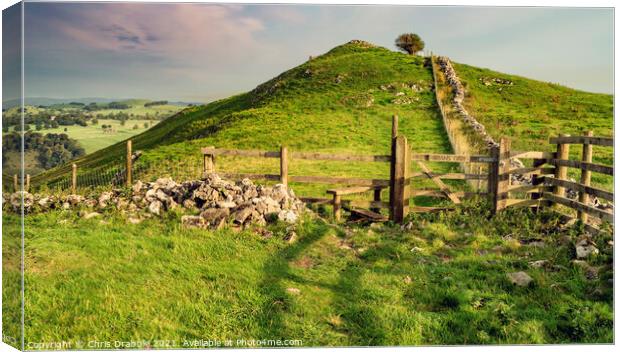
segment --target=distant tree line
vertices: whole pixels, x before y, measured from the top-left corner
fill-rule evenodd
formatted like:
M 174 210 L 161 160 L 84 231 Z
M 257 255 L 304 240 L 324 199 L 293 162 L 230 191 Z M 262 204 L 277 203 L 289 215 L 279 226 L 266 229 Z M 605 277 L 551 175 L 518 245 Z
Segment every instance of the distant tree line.
M 50 133 L 45 135 L 37 132 L 26 132 L 24 135 L 24 151 L 38 151 L 37 160 L 43 168 L 49 169 L 67 162 L 75 158 L 85 154 L 84 149 L 80 146 L 76 140 L 69 138 L 65 133 L 57 134 Z M 3 141 L 2 145 L 3 151 L 3 162 L 4 160 L 4 153 L 12 151 L 20 151 L 21 145 L 21 138 L 20 134 L 16 132 L 12 132 L 3 136 Z
M 168 101 L 166 100 L 162 100 L 160 101 L 156 101 L 148 102 L 144 104 L 144 107 L 154 106 L 161 105 L 167 105 L 168 103 Z

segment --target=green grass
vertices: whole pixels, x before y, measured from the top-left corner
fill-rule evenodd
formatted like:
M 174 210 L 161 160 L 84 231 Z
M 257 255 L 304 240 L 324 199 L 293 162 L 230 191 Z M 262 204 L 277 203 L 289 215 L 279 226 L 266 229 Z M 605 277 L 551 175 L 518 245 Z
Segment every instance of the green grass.
M 85 150 L 87 154 L 104 148 L 108 146 L 125 140 L 148 129 L 144 127 L 144 123 L 148 123 L 150 128 L 151 124 L 156 124 L 160 121 L 148 120 L 130 120 L 126 121 L 124 126 L 121 126 L 120 121 L 108 119 L 100 119 L 97 125 L 88 124 L 88 126 L 81 126 L 77 125 L 67 126 L 60 126 L 56 128 L 39 131 L 44 133 L 66 133 L 71 138 L 76 139 Z M 106 134 L 100 125 L 111 125 L 115 132 Z M 138 125 L 138 129 L 133 129 L 134 125 Z
M 513 75 L 505 74 L 461 64 L 453 65 L 467 92 L 465 103 L 467 109 L 487 130 L 497 141 L 501 137 L 510 137 L 513 150 L 534 150 L 555 151 L 556 146 L 549 144 L 549 138 L 562 133 L 574 135 L 583 135 L 584 131 L 592 130 L 596 136 L 613 136 L 613 96 L 579 91 L 554 84 L 537 81 Z M 594 147 L 593 162 L 609 165 L 613 165 L 613 149 L 608 147 Z M 613 178 L 593 173 L 593 184 L 609 189 L 613 189 Z M 483 81 L 493 78 L 499 78 L 512 81 L 514 85 L 508 85 L 493 83 L 487 86 Z M 581 147 L 574 144 L 571 148 L 571 158 L 577 160 L 581 158 Z M 571 170 L 569 175 L 579 181 L 579 170 Z
M 411 232 L 388 226 L 376 229 L 354 226 L 341 227 L 308 218 L 296 228 L 300 240 L 289 245 L 284 241 L 285 225 L 270 225 L 274 237 L 266 239 L 249 230 L 238 233 L 227 228 L 216 232 L 181 228 L 178 214 L 168 214 L 166 219 L 152 219 L 130 226 L 120 214 L 107 214 L 101 219 L 81 220 L 71 211 L 27 216 L 26 224 L 26 342 L 142 340 L 227 339 L 302 339 L 304 346 L 337 346 L 607 342 L 613 342 L 613 317 L 611 275 L 611 248 L 604 244 L 612 235 L 603 235 L 596 240 L 603 253 L 589 262 L 603 266 L 599 280 L 587 281 L 582 272 L 571 264 L 573 245 L 557 245 L 563 235 L 574 241 L 578 229 L 558 234 L 556 217 L 546 213 L 535 215 L 527 211 L 508 211 L 490 220 L 479 208 L 467 204 L 452 214 L 415 216 Z M 530 288 L 512 287 L 505 273 L 524 270 L 535 279 Z M 530 269 L 528 261 L 548 259 L 553 269 Z M 538 238 L 547 244 L 543 248 L 521 245 L 517 241 Z M 3 277 L 15 277 L 15 266 L 7 266 Z M 15 224 L 18 218 L 5 214 L 4 224 Z M 300 294 L 289 293 L 288 288 L 300 289 Z M 14 307 L 7 317 L 16 315 Z

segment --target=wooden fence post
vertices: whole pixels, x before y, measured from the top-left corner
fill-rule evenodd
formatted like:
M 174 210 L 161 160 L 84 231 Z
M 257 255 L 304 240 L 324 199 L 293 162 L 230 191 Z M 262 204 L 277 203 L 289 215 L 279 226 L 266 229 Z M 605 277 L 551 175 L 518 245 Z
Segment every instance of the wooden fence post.
M 542 185 L 544 187 L 543 183 L 544 181 L 544 177 L 539 176 L 538 174 L 534 174 L 532 177 L 532 185 L 534 186 L 538 186 Z M 548 161 L 545 159 L 533 159 L 532 166 L 535 167 L 540 167 L 546 163 Z M 535 192 L 531 193 L 531 199 L 538 199 L 542 198 L 542 192 Z
M 30 191 L 30 175 L 28 174 L 26 174 L 25 185 L 25 191 L 28 192 Z
M 126 185 L 131 188 L 132 182 L 132 141 L 128 139 L 126 147 Z
M 288 187 L 288 154 L 287 147 L 283 146 L 281 146 L 280 155 L 280 180 L 282 184 L 286 187 Z
M 556 160 L 569 160 L 569 150 L 570 144 L 560 143 L 557 146 L 557 151 Z M 567 177 L 567 173 L 568 169 L 567 166 L 556 165 L 555 166 L 555 178 L 561 180 L 565 180 Z M 564 197 L 565 193 L 565 188 L 560 186 L 554 186 L 553 194 L 557 196 Z M 562 134 L 558 137 L 567 137 L 570 135 Z M 554 204 L 555 208 L 559 206 L 558 204 Z
M 410 153 L 406 137 L 402 136 L 398 136 L 395 140 L 394 169 L 394 196 L 392 210 L 392 220 L 397 223 L 402 223 L 408 214 L 409 210 L 410 186 Z
M 490 156 L 493 158 L 493 162 L 490 163 L 488 167 L 487 190 L 488 196 L 490 197 L 491 207 L 492 214 L 495 214 L 497 210 L 498 194 L 499 169 L 500 155 L 500 147 L 497 145 L 493 145 L 490 149 Z
M 337 194 L 334 194 L 333 201 L 333 208 L 334 220 L 336 221 L 340 221 L 341 219 L 341 206 L 342 208 L 341 199 L 341 195 Z
M 491 209 L 493 215 L 506 207 L 506 193 L 510 180 L 510 174 L 508 173 L 510 169 L 510 140 L 501 137 L 499 146 L 493 146 L 491 149 L 491 155 L 494 160 L 489 166 L 489 172 L 487 189 L 489 194 L 491 197 Z
M 510 162 L 510 150 L 511 144 L 509 139 L 505 138 L 500 138 L 499 155 L 499 173 L 497 189 L 497 195 L 496 211 L 500 211 L 506 208 L 507 198 L 509 198 L 508 189 L 511 183 L 510 170 L 511 167 Z
M 394 192 L 395 186 L 394 182 L 395 178 L 395 165 L 396 143 L 396 138 L 398 135 L 398 116 L 393 114 L 392 119 L 392 125 L 390 145 L 391 145 L 390 177 L 389 196 L 390 212 L 390 218 L 393 218 L 394 200 Z
M 14 174 L 13 181 L 14 192 L 19 192 L 19 188 L 18 175 L 16 174 Z
M 591 163 L 592 161 L 592 145 L 588 143 L 584 143 L 582 151 L 582 162 Z M 580 183 L 586 186 L 590 186 L 591 180 L 591 170 L 581 169 L 581 174 Z M 579 197 L 579 202 L 587 204 L 589 200 L 589 195 L 585 192 L 580 192 Z M 578 219 L 584 223 L 587 223 L 588 216 L 585 212 L 579 211 L 578 214 Z M 592 130 L 586 132 L 585 136 L 591 137 L 594 135 Z
M 204 154 L 203 157 L 203 172 L 206 174 L 214 173 L 215 171 L 215 160 L 213 155 L 211 154 Z M 211 147 L 206 147 L 209 148 L 214 148 L 214 146 L 209 146 Z
M 74 162 L 72 165 L 72 187 L 71 185 L 72 194 L 76 194 L 77 188 L 77 166 Z

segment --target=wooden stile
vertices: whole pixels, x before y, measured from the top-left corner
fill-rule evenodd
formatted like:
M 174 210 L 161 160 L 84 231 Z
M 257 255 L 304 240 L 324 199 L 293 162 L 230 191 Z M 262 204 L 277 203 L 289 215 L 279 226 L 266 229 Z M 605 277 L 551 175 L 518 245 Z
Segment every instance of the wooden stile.
M 592 144 L 583 144 L 582 153 L 582 162 L 587 163 L 592 163 L 592 153 L 593 151 Z M 582 169 L 581 172 L 580 183 L 588 188 L 590 186 L 591 178 L 591 171 L 586 169 Z M 579 194 L 579 202 L 584 204 L 588 204 L 589 196 L 587 192 L 581 191 Z M 588 214 L 582 211 L 578 211 L 578 219 L 585 223 L 587 222 Z M 594 132 L 590 130 L 586 132 L 586 137 L 592 137 Z
M 394 183 L 395 169 L 395 162 L 396 142 L 396 138 L 398 134 L 398 116 L 393 114 L 392 118 L 391 141 L 390 169 L 390 178 L 389 197 L 389 201 L 390 205 L 394 205 L 394 191 L 395 187 Z M 392 212 L 393 208 L 389 211 Z

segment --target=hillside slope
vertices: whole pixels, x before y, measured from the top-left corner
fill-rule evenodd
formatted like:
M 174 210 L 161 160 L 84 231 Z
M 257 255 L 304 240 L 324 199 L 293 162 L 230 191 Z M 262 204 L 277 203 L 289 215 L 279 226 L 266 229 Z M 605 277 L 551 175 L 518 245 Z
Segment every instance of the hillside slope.
M 323 55 L 308 61 L 259 86 L 252 91 L 202 106 L 189 108 L 143 133 L 132 138 L 134 149 L 145 152 L 140 162 L 159 163 L 159 171 L 191 159 L 197 164 L 202 162 L 199 151 L 202 146 L 232 147 L 247 149 L 277 150 L 283 144 L 294 150 L 336 151 L 360 154 L 377 153 L 388 153 L 390 148 L 391 116 L 397 113 L 400 117 L 400 132 L 407 136 L 415 149 L 433 152 L 449 152 L 450 148 L 436 107 L 432 85 L 432 73 L 424 58 L 406 55 L 358 41 L 354 41 L 335 48 Z M 125 153 L 124 144 L 120 143 L 77 160 L 79 168 L 91 170 L 119 162 Z M 38 181 L 46 181 L 67 175 L 69 168 L 65 167 L 45 173 Z M 359 176 L 384 175 L 388 165 L 379 165 L 371 170 L 363 170 Z M 234 171 L 256 171 L 248 164 L 231 163 L 230 167 L 250 166 L 250 169 Z M 218 160 L 218 168 L 225 165 L 225 160 Z M 269 167 L 263 163 L 258 168 Z
M 549 137 L 555 137 L 561 133 L 579 135 L 588 130 L 592 130 L 597 136 L 613 136 L 613 95 L 590 93 L 568 88 L 555 84 L 537 81 L 517 76 L 455 63 L 454 67 L 467 92 L 464 102 L 465 107 L 478 121 L 484 125 L 489 133 L 497 140 L 501 137 L 507 137 L 511 139 L 513 150 L 542 150 L 555 151 L 556 145 L 549 145 Z M 613 152 L 612 148 L 594 147 L 593 162 L 613 165 Z M 593 173 L 593 181 L 600 186 L 613 188 L 613 178 Z M 576 159 L 581 157 L 581 148 L 575 145 L 571 149 L 571 158 Z M 579 170 L 571 170 L 572 176 L 578 179 Z
M 197 178 L 201 162 L 200 147 L 209 146 L 249 149 L 275 150 L 286 144 L 290 149 L 364 154 L 389 152 L 390 119 L 393 114 L 400 115 L 400 133 L 408 137 L 413 150 L 423 152 L 451 152 L 436 104 L 432 87 L 432 71 L 426 59 L 395 52 L 360 41 L 352 41 L 287 71 L 251 91 L 202 106 L 187 108 L 175 116 L 132 138 L 135 150 L 143 150 L 144 156 L 139 160 L 160 176 L 173 175 L 171 170 L 184 168 Z M 613 127 L 612 96 L 582 92 L 556 85 L 460 64 L 454 65 L 468 92 L 464 102 L 468 109 L 496 139 L 502 136 L 513 137 L 514 149 L 550 148 L 546 140 L 561 131 L 571 133 L 587 127 L 599 134 L 610 135 Z M 291 174 L 367 177 L 387 177 L 387 165 L 363 165 L 295 162 L 291 167 Z M 112 165 L 122 165 L 125 152 L 125 143 L 119 143 L 78 160 L 79 167 L 92 173 Z M 277 160 L 219 158 L 217 162 L 217 170 L 233 172 L 262 172 L 277 173 Z M 47 172 L 33 181 L 40 183 L 67 177 L 71 169 L 67 166 Z M 599 154 L 597 161 L 611 160 L 612 154 Z M 443 170 L 433 165 L 433 170 L 444 171 L 457 166 L 448 164 Z M 514 82 L 510 85 L 495 82 L 493 78 Z

